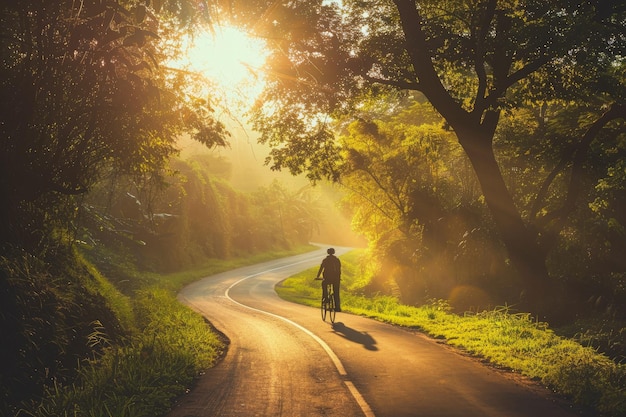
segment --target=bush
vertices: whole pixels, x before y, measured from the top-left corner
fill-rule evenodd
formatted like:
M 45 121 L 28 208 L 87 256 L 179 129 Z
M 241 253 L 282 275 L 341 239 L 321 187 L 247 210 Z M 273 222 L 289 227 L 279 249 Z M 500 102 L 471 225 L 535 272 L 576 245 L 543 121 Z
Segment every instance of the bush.
M 102 283 L 87 270 L 69 247 L 59 247 L 47 254 L 56 258 L 63 267 L 55 267 L 39 258 L 20 250 L 6 250 L 0 260 L 0 305 L 2 309 L 0 316 L 0 334 L 12 336 L 4 338 L 0 344 L 0 384 L 3 388 L 0 400 L 0 415 L 12 415 L 20 402 L 41 395 L 45 388 L 57 383 L 64 384 L 76 377 L 76 363 L 99 351 L 99 346 L 89 346 L 89 338 L 94 332 L 106 329 L 107 337 L 112 340 L 122 340 L 124 330 L 117 316 L 102 294 Z M 113 288 L 109 288 L 110 296 L 115 292 Z

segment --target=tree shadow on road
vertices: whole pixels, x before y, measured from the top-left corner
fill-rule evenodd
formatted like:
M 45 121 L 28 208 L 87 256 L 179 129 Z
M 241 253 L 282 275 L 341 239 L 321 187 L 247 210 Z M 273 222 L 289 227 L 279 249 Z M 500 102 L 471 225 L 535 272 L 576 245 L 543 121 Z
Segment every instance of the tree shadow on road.
M 360 332 L 347 326 L 344 323 L 339 322 L 332 324 L 333 331 L 339 335 L 353 342 L 361 344 L 365 349 L 373 351 L 377 351 L 376 340 L 370 335 L 366 332 Z

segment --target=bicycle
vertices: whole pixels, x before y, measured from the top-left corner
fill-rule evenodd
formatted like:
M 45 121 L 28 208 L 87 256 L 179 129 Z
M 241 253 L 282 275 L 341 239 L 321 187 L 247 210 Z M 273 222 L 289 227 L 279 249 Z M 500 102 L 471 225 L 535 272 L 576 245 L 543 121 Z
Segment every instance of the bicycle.
M 325 321 L 328 314 L 331 323 L 334 323 L 336 315 L 335 302 L 333 284 L 327 283 L 322 283 L 322 285 L 326 285 L 326 297 L 323 296 L 324 292 L 322 293 L 321 306 L 321 312 L 322 320 Z M 320 278 L 316 278 L 316 280 L 323 280 Z

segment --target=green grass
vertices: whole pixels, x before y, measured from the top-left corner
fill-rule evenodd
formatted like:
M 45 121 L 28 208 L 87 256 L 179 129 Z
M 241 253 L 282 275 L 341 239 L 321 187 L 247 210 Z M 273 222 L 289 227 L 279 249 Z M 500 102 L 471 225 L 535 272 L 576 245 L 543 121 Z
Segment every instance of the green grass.
M 142 417 L 163 415 L 175 399 L 191 387 L 198 374 L 215 362 L 224 348 L 223 343 L 199 315 L 176 301 L 176 292 L 185 285 L 200 278 L 239 267 L 308 251 L 312 247 L 302 247 L 293 251 L 277 252 L 247 258 L 211 261 L 192 270 L 174 274 L 142 276 L 142 287 L 127 298 L 108 285 L 105 278 L 92 269 L 93 289 L 103 294 L 117 314 L 132 322 L 133 333 L 123 345 L 114 345 L 108 340 L 104 329 L 95 328 L 88 342 L 105 348 L 102 354 L 82 363 L 79 378 L 70 386 L 53 386 L 42 401 L 24 407 L 20 416 L 37 416 Z M 545 323 L 535 323 L 528 314 L 512 314 L 505 308 L 461 317 L 450 313 L 446 302 L 437 301 L 420 308 L 403 305 L 391 296 L 363 297 L 360 290 L 366 283 L 358 269 L 360 252 L 354 251 L 343 256 L 342 308 L 346 311 L 398 325 L 419 329 L 434 337 L 445 338 L 449 344 L 486 359 L 496 365 L 514 370 L 539 381 L 593 412 L 615 417 L 626 416 L 625 382 L 626 372 L 624 367 L 573 340 L 557 336 Z M 317 266 L 290 278 L 276 289 L 285 299 L 317 307 L 320 294 L 319 283 L 313 279 L 317 271 Z
M 132 303 L 130 298 L 121 293 L 118 289 L 97 270 L 97 268 L 87 261 L 82 254 L 75 252 L 77 259 L 86 271 L 87 275 L 90 279 L 83 278 L 80 283 L 92 293 L 99 293 L 106 301 L 107 306 L 111 309 L 124 329 L 129 330 L 134 327 L 134 316 Z
M 213 365 L 224 350 L 224 342 L 207 324 L 202 316 L 176 301 L 176 294 L 183 286 L 200 278 L 239 267 L 309 251 L 317 247 L 303 246 L 290 251 L 277 251 L 249 257 L 229 260 L 212 260 L 191 270 L 165 275 L 151 274 L 140 277 L 141 287 L 130 296 L 124 296 L 118 291 L 84 258 L 79 259 L 91 276 L 91 281 L 84 284 L 105 297 L 110 307 L 125 323 L 131 334 L 123 344 L 113 344 L 107 337 L 106 330 L 96 324 L 88 342 L 91 346 L 102 348 L 101 354 L 80 364 L 79 376 L 72 385 L 61 386 L 56 384 L 49 388 L 41 401 L 24 405 L 18 415 L 38 417 L 61 416 L 66 417 L 153 417 L 165 414 L 177 398 L 191 388 L 194 380 L 200 373 Z M 126 271 L 125 276 L 137 276 L 137 271 Z
M 19 415 L 44 416 L 104 416 L 108 417 L 143 416 L 159 416 L 169 408 L 173 400 L 188 389 L 199 372 L 211 366 L 218 357 L 224 345 L 215 333 L 211 332 L 202 318 L 189 309 L 179 304 L 166 290 L 150 289 L 141 292 L 135 301 L 136 309 L 142 332 L 133 336 L 129 343 L 119 346 L 107 346 L 103 354 L 81 365 L 79 380 L 75 384 L 65 387 L 55 386 L 41 403 Z M 92 338 L 93 343 L 109 344 L 105 336 Z
M 433 337 L 445 339 L 448 344 L 487 360 L 494 365 L 512 370 L 542 383 L 584 409 L 614 417 L 626 416 L 626 366 L 614 362 L 604 355 L 571 339 L 558 336 L 546 323 L 535 322 L 529 314 L 514 314 L 506 307 L 480 313 L 461 316 L 450 313 L 447 302 L 439 300 L 423 307 L 413 307 L 400 304 L 396 298 L 389 296 L 366 297 L 359 295 L 362 284 L 356 272 L 360 254 L 357 250 L 342 256 L 343 271 L 342 280 L 342 310 L 397 325 L 418 329 Z M 317 271 L 315 267 L 291 277 L 276 288 L 281 297 L 287 300 L 316 307 L 320 296 L 319 282 L 313 280 Z

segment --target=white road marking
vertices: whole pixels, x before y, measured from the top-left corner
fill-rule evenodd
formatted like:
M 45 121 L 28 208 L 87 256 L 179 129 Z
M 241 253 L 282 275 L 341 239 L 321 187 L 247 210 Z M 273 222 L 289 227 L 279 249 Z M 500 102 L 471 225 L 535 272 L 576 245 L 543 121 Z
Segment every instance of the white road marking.
M 252 307 L 241 303 L 230 297 L 229 293 L 231 289 L 240 283 L 251 278 L 270 272 L 282 269 L 301 263 L 310 262 L 310 260 L 307 260 L 267 270 L 242 278 L 231 285 L 225 292 L 225 296 L 232 302 L 245 308 L 268 315 L 286 322 L 299 329 L 312 338 L 325 350 L 341 376 L 347 376 L 347 373 L 341 361 L 334 352 L 323 340 L 306 328 L 282 316 Z M 366 417 L 375 417 L 374 413 L 358 390 L 351 381 L 344 378 L 343 381 Z

